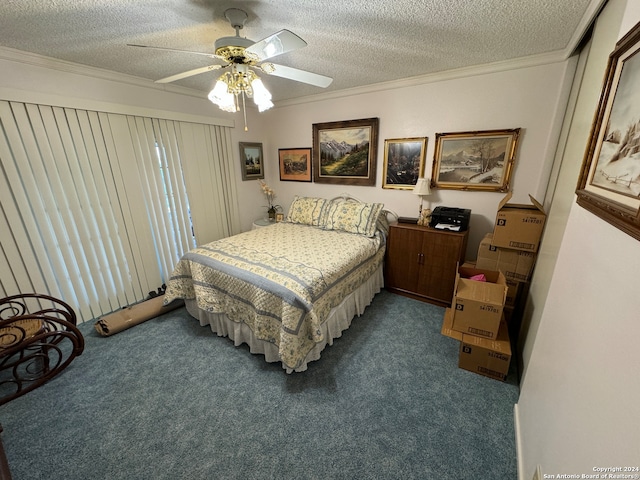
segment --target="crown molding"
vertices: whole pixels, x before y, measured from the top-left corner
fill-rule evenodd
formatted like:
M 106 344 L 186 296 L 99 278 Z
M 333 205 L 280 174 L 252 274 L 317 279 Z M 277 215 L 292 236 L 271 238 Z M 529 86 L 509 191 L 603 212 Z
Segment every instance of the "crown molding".
M 279 106 L 288 106 L 364 94 L 372 93 L 387 90 L 411 87 L 433 83 L 502 72 L 562 62 L 568 59 L 573 48 L 559 51 L 486 64 L 449 70 L 397 80 L 379 83 L 297 98 L 277 102 Z
M 152 88 L 160 91 L 164 91 L 201 98 L 206 98 L 206 94 L 200 91 L 175 85 L 163 84 L 156 84 L 151 80 L 98 68 L 79 64 L 6 47 L 0 45 L 0 59 L 33 66 L 57 70 L 63 72 L 90 77 L 147 88 Z
M 565 51 L 571 56 L 581 43 L 587 33 L 594 23 L 602 9 L 608 0 L 591 0 L 583 16 L 573 34 Z

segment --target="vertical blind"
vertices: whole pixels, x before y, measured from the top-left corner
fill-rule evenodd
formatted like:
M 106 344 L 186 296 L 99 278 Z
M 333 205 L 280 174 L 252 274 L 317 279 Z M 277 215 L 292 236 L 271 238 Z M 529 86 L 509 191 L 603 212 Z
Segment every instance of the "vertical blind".
M 75 307 L 82 322 L 141 300 L 166 281 L 179 258 L 192 247 L 239 232 L 236 182 L 236 163 L 233 159 L 229 127 L 58 107 L 0 101 L 0 296 L 32 292 L 45 293 L 60 298 Z

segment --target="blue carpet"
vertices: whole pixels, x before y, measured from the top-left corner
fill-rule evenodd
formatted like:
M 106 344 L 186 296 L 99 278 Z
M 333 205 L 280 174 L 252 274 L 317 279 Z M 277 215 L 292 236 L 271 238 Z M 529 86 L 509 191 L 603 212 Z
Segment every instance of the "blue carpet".
M 234 347 L 230 340 L 217 337 L 181 308 L 110 337 L 100 337 L 91 323 L 82 324 L 87 349 L 67 370 L 44 386 L 0 408 L 0 420 L 7 457 L 15 480 L 132 479 L 511 479 L 517 478 L 513 414 L 519 391 L 513 367 L 507 382 L 499 382 L 457 368 L 458 342 L 439 334 L 445 309 L 382 291 L 359 319 L 303 373 L 287 375 L 278 364 L 267 364 L 262 356 L 250 354 L 246 346 Z

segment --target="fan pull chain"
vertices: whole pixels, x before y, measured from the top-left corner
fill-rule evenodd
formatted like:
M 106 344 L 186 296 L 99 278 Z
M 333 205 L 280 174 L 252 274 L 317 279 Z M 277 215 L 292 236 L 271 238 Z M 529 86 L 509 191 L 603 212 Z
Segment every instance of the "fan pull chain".
M 244 124 L 244 130 L 245 132 L 248 131 L 247 120 L 246 113 L 245 94 L 244 89 L 242 92 L 242 104 L 243 108 Z

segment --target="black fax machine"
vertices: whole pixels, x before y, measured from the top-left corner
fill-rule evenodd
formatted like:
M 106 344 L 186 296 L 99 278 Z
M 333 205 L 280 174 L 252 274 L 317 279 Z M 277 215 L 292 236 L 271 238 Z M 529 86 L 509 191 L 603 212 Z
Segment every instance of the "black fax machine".
M 468 228 L 471 211 L 470 209 L 465 209 L 452 207 L 438 206 L 432 212 L 429 225 L 433 228 L 444 230 L 457 231 L 466 231 Z

